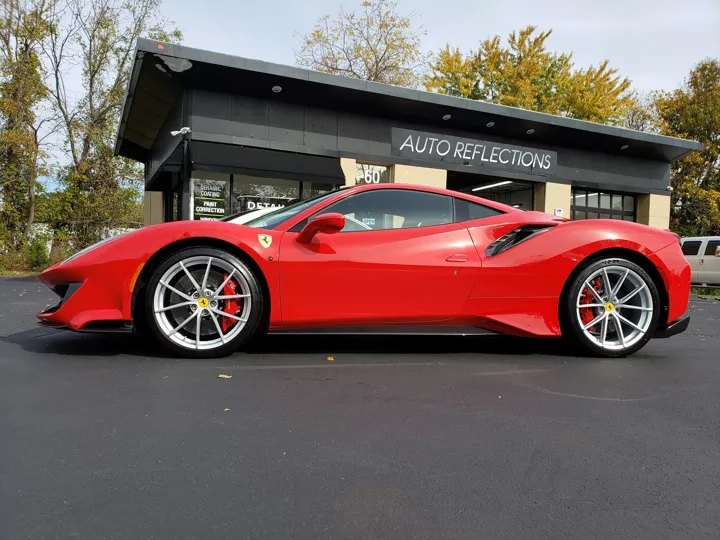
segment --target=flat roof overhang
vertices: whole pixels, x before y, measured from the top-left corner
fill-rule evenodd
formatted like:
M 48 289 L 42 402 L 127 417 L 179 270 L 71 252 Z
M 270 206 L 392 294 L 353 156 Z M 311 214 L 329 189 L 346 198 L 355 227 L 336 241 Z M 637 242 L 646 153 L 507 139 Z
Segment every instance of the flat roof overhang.
M 286 102 L 338 110 L 361 111 L 371 115 L 437 126 L 443 130 L 473 131 L 485 137 L 497 136 L 525 141 L 529 145 L 574 148 L 623 156 L 671 162 L 703 147 L 698 142 L 610 126 L 489 103 L 333 75 L 177 45 L 168 44 L 142 38 L 137 41 L 133 70 L 127 90 L 116 140 L 115 153 L 139 161 L 147 161 L 152 145 L 173 105 L 185 87 L 267 98 L 271 96 Z M 279 95 L 272 92 L 273 86 L 280 86 L 283 90 Z M 442 117 L 449 114 L 452 118 L 443 122 Z M 495 122 L 492 128 L 487 127 L 487 122 Z

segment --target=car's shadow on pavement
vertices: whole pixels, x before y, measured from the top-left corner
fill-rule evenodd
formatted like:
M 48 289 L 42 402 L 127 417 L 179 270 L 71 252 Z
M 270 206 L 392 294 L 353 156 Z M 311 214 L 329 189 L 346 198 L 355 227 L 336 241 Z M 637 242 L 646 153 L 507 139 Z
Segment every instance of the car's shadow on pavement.
M 228 358 L 240 361 L 244 358 L 262 357 L 270 355 L 304 355 L 313 354 L 324 355 L 351 354 L 397 356 L 433 354 L 468 354 L 521 356 L 532 355 L 575 356 L 565 343 L 556 339 L 534 339 L 505 336 L 294 336 L 272 335 L 257 339 Z M 131 356 L 164 359 L 182 359 L 163 348 L 151 338 L 128 334 L 78 334 L 60 330 L 37 328 L 4 337 L 2 341 L 16 344 L 27 352 L 42 355 L 89 357 L 106 357 Z

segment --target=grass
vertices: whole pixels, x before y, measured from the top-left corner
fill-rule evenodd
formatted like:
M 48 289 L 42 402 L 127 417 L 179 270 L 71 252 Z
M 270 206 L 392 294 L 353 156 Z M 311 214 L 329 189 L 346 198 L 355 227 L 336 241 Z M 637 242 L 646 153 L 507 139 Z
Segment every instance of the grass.
M 720 287 L 711 287 L 693 286 L 691 288 L 691 292 L 701 298 L 705 298 L 716 299 L 720 298 Z
M 0 267 L 0 277 L 24 277 L 36 275 L 37 272 L 25 271 L 7 270 Z

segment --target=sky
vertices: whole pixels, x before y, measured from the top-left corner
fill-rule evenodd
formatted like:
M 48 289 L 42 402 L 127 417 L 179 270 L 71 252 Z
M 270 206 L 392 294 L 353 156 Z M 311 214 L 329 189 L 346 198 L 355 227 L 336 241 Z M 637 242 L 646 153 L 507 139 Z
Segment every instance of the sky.
M 679 87 L 694 64 L 707 57 L 720 57 L 720 0 L 448 0 L 400 0 L 400 12 L 415 13 L 417 26 L 422 25 L 427 33 L 423 40 L 425 51 L 436 51 L 448 43 L 465 51 L 476 49 L 479 42 L 496 34 L 505 38 L 511 31 L 535 24 L 539 30 L 554 30 L 546 44 L 556 52 L 573 52 L 576 66 L 596 65 L 605 59 L 622 74 L 632 80 L 634 88 L 643 93 L 661 89 L 670 90 Z M 356 9 L 361 0 L 201 0 L 165 0 L 161 8 L 163 15 L 175 22 L 184 32 L 184 44 L 193 47 L 283 64 L 294 64 L 294 50 L 298 45 L 297 33 L 308 33 L 320 16 L 337 14 L 341 5 L 348 11 Z
M 475 49 L 480 41 L 498 34 L 504 39 L 513 31 L 535 24 L 539 30 L 554 30 L 545 45 L 557 52 L 572 52 L 576 66 L 596 65 L 605 59 L 623 75 L 631 79 L 634 89 L 646 94 L 654 90 L 670 90 L 680 86 L 694 64 L 708 57 L 720 58 L 720 0 L 399 0 L 399 11 L 404 14 L 414 13 L 415 26 L 424 28 L 423 49 L 427 52 L 436 51 L 448 44 L 464 51 Z M 360 0 L 163 0 L 161 14 L 174 22 L 184 33 L 183 45 L 288 65 L 295 64 L 294 50 L 299 44 L 298 33 L 309 33 L 321 15 L 337 15 L 342 5 L 348 12 L 359 8 Z M 69 92 L 79 94 L 80 75 L 70 78 Z M 53 161 L 64 162 L 68 156 L 53 151 Z

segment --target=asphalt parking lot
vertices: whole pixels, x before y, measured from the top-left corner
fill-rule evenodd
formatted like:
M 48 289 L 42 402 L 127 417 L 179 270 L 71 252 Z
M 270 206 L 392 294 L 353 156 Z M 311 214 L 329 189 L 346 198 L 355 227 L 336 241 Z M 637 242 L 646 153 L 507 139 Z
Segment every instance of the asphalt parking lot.
M 195 361 L 172 359 L 149 343 L 133 337 L 80 335 L 36 327 L 34 315 L 52 296 L 32 278 L 0 279 L 0 540 L 39 539 L 380 539 L 618 538 L 679 539 L 720 538 L 720 301 L 693 299 L 691 328 L 685 335 L 653 342 L 631 359 L 605 360 L 570 357 L 556 342 L 493 338 L 444 339 L 432 338 L 277 338 L 223 360 Z

